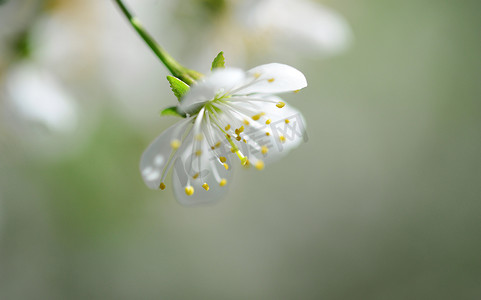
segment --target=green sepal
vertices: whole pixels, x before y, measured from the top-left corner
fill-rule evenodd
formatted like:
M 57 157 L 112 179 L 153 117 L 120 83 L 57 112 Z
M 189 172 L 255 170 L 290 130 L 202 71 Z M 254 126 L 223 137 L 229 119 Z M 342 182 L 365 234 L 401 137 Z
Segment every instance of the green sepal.
M 223 55 L 223 51 L 221 51 L 214 59 L 212 63 L 211 71 L 212 70 L 219 68 L 225 68 L 225 59 Z
M 171 89 L 177 98 L 179 102 L 183 96 L 189 91 L 190 87 L 184 82 L 176 77 L 172 76 L 167 76 L 167 80 L 169 81 Z
M 160 116 L 175 116 L 185 118 L 186 116 L 185 114 L 178 112 L 177 107 L 178 106 L 172 106 L 164 109 L 160 112 Z

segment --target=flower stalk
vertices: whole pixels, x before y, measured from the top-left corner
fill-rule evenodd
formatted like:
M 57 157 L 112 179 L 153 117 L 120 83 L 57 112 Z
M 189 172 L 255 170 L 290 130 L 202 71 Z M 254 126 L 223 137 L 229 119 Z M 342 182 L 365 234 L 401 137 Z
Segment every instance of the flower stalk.
M 161 61 L 170 72 L 174 76 L 185 82 L 186 84 L 191 85 L 197 80 L 202 77 L 202 74 L 196 71 L 187 68 L 183 66 L 172 57 L 168 52 L 163 49 L 147 31 L 143 26 L 139 19 L 135 16 L 132 13 L 125 5 L 122 0 L 115 0 L 122 12 L 131 24 L 136 31 L 154 53 Z

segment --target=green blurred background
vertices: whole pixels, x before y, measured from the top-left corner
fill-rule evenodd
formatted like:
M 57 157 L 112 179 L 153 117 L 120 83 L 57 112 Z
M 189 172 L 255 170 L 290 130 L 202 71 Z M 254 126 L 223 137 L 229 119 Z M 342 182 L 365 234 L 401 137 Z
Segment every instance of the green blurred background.
M 79 101 L 79 130 L 58 138 L 33 127 L 28 134 L 2 122 L 0 132 L 0 299 L 481 299 L 481 3 L 477 1 L 417 1 L 333 0 L 321 2 L 344 16 L 352 28 L 354 40 L 346 53 L 326 58 L 275 55 L 275 61 L 291 64 L 305 73 L 310 87 L 287 100 L 303 112 L 308 124 L 308 141 L 277 163 L 261 172 L 238 170 L 227 197 L 214 206 L 184 207 L 175 201 L 169 184 L 165 192 L 149 190 L 143 183 L 137 167 L 141 153 L 152 140 L 177 119 L 157 117 L 160 109 L 176 102 L 164 77 L 169 74 L 136 35 L 111 1 L 51 1 L 45 4 L 34 1 L 6 0 L 0 7 L 0 26 L 7 37 L 2 40 L 1 79 L 19 59 L 17 38 L 34 31 L 39 22 L 59 15 L 72 22 L 79 36 L 67 34 L 64 38 L 82 41 L 68 60 L 50 64 L 53 71 Z M 221 14 L 198 1 L 181 0 L 182 4 L 171 12 L 172 1 L 128 1 L 155 36 L 181 61 L 207 72 L 210 60 L 199 60 L 194 43 L 202 40 Z M 272 56 L 248 53 L 241 67 L 247 68 L 274 60 Z M 119 93 L 115 70 L 128 78 Z M 50 49 L 65 46 L 61 37 Z M 236 60 L 225 52 L 227 64 Z M 46 138 L 31 144 L 32 136 Z M 207 53 L 213 58 L 220 48 Z M 123 50 L 126 56 L 115 56 Z

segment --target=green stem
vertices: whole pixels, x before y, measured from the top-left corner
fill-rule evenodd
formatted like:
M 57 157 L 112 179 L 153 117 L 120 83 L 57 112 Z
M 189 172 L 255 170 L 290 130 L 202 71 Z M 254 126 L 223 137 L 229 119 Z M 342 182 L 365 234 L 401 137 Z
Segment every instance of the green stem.
M 203 75 L 193 70 L 188 69 L 183 66 L 179 63 L 159 45 L 151 35 L 147 31 L 143 26 L 138 18 L 133 15 L 121 0 L 114 0 L 118 5 L 123 13 L 137 32 L 146 43 L 167 68 L 170 71 L 172 75 L 180 79 L 189 85 L 191 85 Z

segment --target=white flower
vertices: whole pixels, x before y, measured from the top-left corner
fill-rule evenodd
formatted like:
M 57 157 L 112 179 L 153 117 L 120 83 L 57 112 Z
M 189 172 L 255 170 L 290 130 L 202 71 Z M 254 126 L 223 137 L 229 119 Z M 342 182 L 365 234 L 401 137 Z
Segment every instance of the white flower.
M 281 64 L 273 63 L 256 67 L 246 72 L 235 68 L 217 69 L 209 76 L 195 84 L 183 98 L 177 108 L 188 116 L 162 133 L 143 153 L 140 164 L 140 170 L 144 181 L 152 189 L 165 189 L 164 180 L 169 169 L 173 167 L 173 180 L 174 194 L 181 204 L 192 205 L 216 201 L 224 195 L 232 174 L 231 165 L 238 164 L 263 169 L 265 164 L 273 161 L 301 142 L 304 133 L 303 118 L 299 111 L 289 106 L 274 94 L 300 90 L 308 85 L 303 74 L 295 68 Z
M 262 58 L 268 52 L 270 57 L 279 57 L 284 60 L 295 61 L 302 57 L 323 58 L 336 55 L 345 51 L 351 44 L 353 36 L 350 26 L 344 17 L 333 9 L 312 0 L 224 0 L 216 2 L 223 3 L 223 9 L 214 10 L 212 26 L 204 30 L 205 36 L 199 38 L 197 30 L 193 38 L 200 43 L 204 42 L 202 49 L 195 48 L 193 53 L 198 60 L 199 55 L 209 58 L 220 49 L 231 55 L 230 63 L 241 64 L 253 57 Z M 195 15 L 189 15 L 189 22 L 195 19 L 199 12 L 195 11 Z M 202 26 L 209 24 L 202 18 L 197 25 Z M 180 5 L 179 10 L 185 13 L 185 7 Z M 193 42 L 188 40 L 189 45 Z M 197 0 L 189 2 L 199 2 Z M 178 1 L 179 5 L 183 1 Z M 203 50 L 200 54 L 198 50 Z
M 33 125 L 47 129 L 48 132 L 68 135 L 77 128 L 78 114 L 76 102 L 51 73 L 44 69 L 38 67 L 31 63 L 24 63 L 18 65 L 7 73 L 5 80 L 6 106 L 5 110 L 8 115 L 8 119 L 14 119 L 18 126 L 29 128 Z
M 276 44 L 281 44 L 282 48 L 286 46 L 297 47 L 297 50 L 307 54 L 320 54 L 324 55 L 335 54 L 344 51 L 350 43 L 352 36 L 350 28 L 344 18 L 333 10 L 318 3 L 306 0 L 257 0 L 253 2 L 240 2 L 246 4 L 245 8 L 239 10 L 245 12 L 239 15 L 239 20 L 253 33 L 268 33 Z

